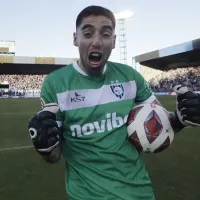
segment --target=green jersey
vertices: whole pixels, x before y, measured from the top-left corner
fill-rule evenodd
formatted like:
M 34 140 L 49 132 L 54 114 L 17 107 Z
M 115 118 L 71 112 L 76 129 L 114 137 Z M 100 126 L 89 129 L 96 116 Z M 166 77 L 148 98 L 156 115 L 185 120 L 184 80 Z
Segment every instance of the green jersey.
M 154 97 L 150 89 L 142 76 L 135 70 L 129 66 L 111 62 L 107 62 L 104 68 L 102 75 L 98 77 L 91 77 L 82 71 L 76 62 L 53 72 L 46 77 L 43 83 L 41 91 L 41 97 L 45 104 L 54 102 L 58 103 L 60 110 L 57 114 L 57 123 L 63 127 L 63 140 L 62 144 L 63 156 L 66 162 L 66 171 L 65 175 L 66 185 L 66 189 L 69 200 L 153 200 L 154 198 L 150 179 L 145 169 L 144 164 L 136 150 L 127 139 L 127 134 L 126 123 L 129 112 L 136 103 L 143 102 Z

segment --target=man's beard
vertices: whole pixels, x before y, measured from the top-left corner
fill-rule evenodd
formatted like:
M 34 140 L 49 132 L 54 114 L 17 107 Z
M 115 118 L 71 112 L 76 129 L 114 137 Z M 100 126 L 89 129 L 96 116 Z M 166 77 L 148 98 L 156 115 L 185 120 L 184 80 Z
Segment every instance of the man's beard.
M 103 72 L 104 66 L 101 66 L 97 68 L 89 68 L 88 66 L 88 74 L 91 76 L 101 76 Z
M 104 69 L 105 63 L 104 63 L 100 66 L 96 68 L 90 67 L 88 63 L 87 62 L 87 58 L 85 62 L 84 60 L 80 55 L 80 60 L 79 64 L 80 64 L 81 62 L 82 66 L 79 65 L 80 68 L 81 66 L 85 72 L 90 76 L 95 76 L 97 77 L 102 75 Z

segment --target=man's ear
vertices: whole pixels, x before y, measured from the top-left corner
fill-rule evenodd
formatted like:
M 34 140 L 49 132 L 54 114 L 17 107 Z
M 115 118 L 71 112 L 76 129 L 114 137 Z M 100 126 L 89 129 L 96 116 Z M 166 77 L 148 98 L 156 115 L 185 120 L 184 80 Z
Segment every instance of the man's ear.
M 73 42 L 74 46 L 76 46 L 77 48 L 78 44 L 77 37 L 77 33 L 75 31 L 73 34 Z
M 115 48 L 116 42 L 116 35 L 114 35 L 113 44 L 113 50 Z

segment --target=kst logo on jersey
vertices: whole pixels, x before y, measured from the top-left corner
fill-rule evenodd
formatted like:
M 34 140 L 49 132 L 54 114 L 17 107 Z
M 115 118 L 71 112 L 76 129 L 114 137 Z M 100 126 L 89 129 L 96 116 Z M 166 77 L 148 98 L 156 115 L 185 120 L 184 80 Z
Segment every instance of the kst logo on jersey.
M 74 102 L 80 102 L 85 100 L 85 96 L 82 96 L 75 92 L 75 96 L 72 98 L 71 99 L 72 104 Z

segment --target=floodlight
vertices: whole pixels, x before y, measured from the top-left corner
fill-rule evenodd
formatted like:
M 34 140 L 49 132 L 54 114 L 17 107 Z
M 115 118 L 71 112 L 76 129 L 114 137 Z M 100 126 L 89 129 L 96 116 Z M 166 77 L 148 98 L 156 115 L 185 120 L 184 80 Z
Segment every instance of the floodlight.
M 132 11 L 128 10 L 125 10 L 120 12 L 116 14 L 115 13 L 115 18 L 119 23 L 119 36 L 120 52 L 120 62 L 126 64 L 127 64 L 127 51 L 126 38 L 126 34 L 125 21 L 128 19 L 132 18 L 134 14 Z
M 128 10 L 125 10 L 120 12 L 116 14 L 115 13 L 115 18 L 118 20 L 123 20 L 128 19 L 132 17 L 133 17 L 134 13 L 132 11 Z

